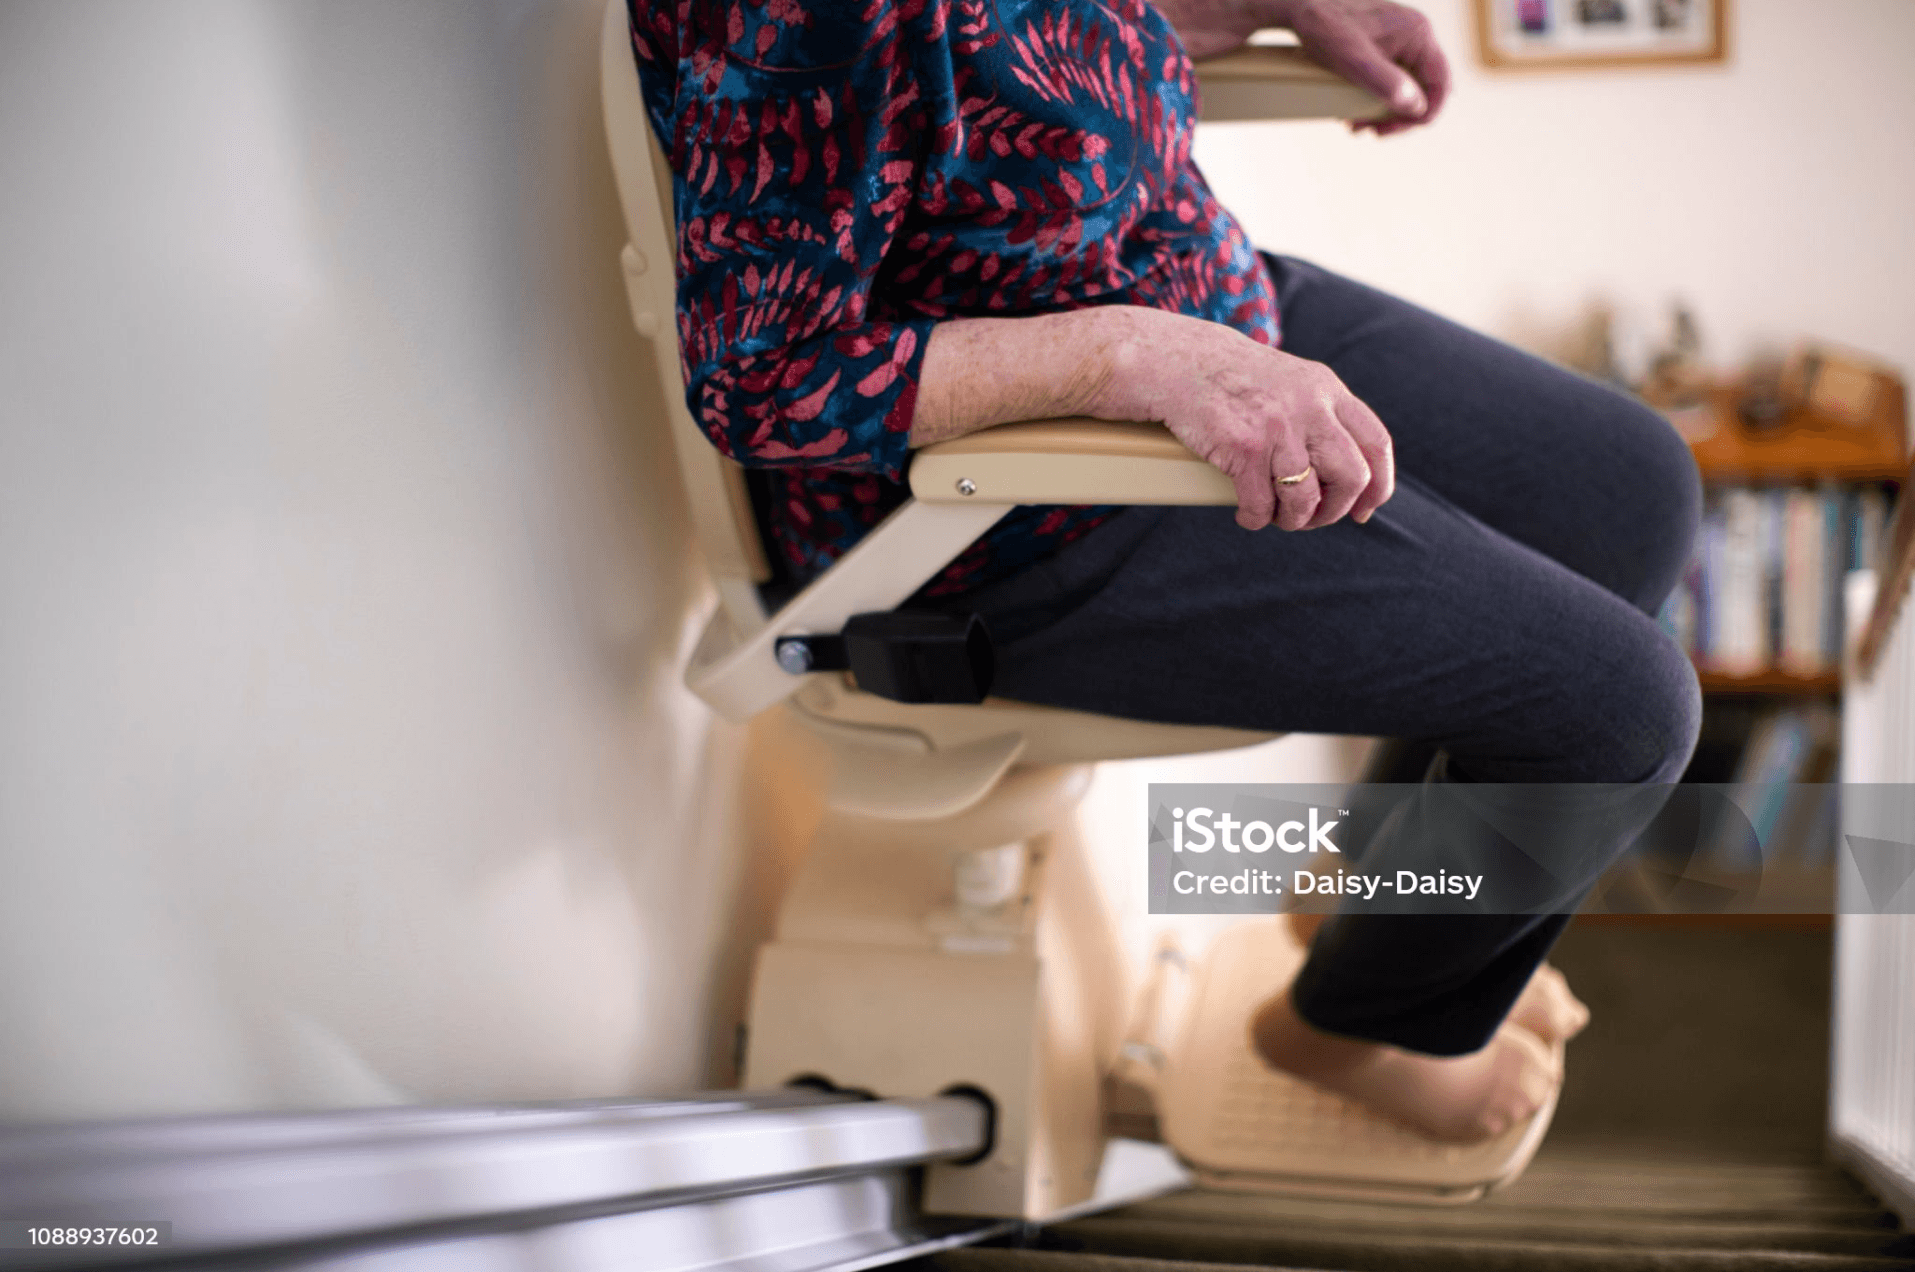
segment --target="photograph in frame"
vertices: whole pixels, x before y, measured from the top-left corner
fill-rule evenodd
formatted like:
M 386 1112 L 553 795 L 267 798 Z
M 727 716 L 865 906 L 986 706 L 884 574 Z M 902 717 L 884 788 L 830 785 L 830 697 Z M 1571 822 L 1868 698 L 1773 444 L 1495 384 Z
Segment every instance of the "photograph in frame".
M 1628 66 L 1722 62 L 1726 56 L 1729 0 L 1474 0 L 1479 54 L 1485 66 L 1503 69 Z

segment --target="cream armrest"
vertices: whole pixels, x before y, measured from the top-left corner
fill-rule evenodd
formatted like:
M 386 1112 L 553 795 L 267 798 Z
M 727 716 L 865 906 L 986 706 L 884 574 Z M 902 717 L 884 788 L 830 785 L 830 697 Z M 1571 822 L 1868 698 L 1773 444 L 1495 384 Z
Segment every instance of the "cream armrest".
M 1160 424 L 1069 418 L 1004 425 L 919 449 L 912 460 L 908 478 L 913 496 L 924 503 L 1236 505 L 1234 486 L 1224 474 L 1189 451 Z
M 1382 100 L 1310 61 L 1299 48 L 1252 45 L 1196 63 L 1201 92 L 1201 117 L 1204 122 L 1287 119 L 1368 119 L 1389 113 Z

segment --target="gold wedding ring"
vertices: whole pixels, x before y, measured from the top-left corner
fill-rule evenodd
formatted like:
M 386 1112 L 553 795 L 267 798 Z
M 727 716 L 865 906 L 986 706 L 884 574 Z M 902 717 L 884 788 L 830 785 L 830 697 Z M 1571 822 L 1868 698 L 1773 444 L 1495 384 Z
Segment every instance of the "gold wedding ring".
M 1277 484 L 1287 486 L 1299 484 L 1311 475 L 1313 471 L 1313 465 L 1307 467 L 1299 473 L 1293 476 L 1276 478 Z

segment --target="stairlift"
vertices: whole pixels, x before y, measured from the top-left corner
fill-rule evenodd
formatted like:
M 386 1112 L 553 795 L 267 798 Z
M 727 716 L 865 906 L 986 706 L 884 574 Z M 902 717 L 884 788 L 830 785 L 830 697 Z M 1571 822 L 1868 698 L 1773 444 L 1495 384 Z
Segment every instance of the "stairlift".
M 893 610 L 1016 503 L 1235 505 L 1232 484 L 1157 424 L 1055 419 L 998 427 L 919 450 L 908 473 L 912 497 L 817 580 L 769 613 L 756 586 L 769 577 L 741 470 L 718 454 L 692 420 L 680 391 L 661 403 L 718 603 L 685 673 L 692 690 L 722 715 L 740 722 L 770 708 L 786 711 L 833 760 L 825 816 L 783 902 L 773 938 L 759 951 L 746 1035 L 748 1088 L 805 1082 L 895 1098 L 967 1093 L 986 1102 L 994 1129 L 982 1157 L 927 1168 L 925 1211 L 1042 1220 L 1092 1197 L 1113 1112 L 1117 1129 L 1159 1127 L 1166 1142 L 1205 1180 L 1334 1195 L 1464 1201 L 1513 1176 L 1540 1139 L 1549 1111 L 1496 1142 L 1459 1149 L 1431 1143 L 1255 1064 L 1245 1026 L 1256 997 L 1273 991 L 1302 957 L 1280 920 L 1250 921 L 1228 931 L 1189 986 L 1190 1010 L 1174 1021 L 1163 957 L 1127 1038 L 1128 975 L 1085 857 L 1070 828 L 1096 761 L 1221 750 L 1267 741 L 1271 735 L 1220 728 L 1168 726 L 989 699 L 975 705 L 893 702 L 807 660 L 804 639 L 837 635 L 854 616 Z M 683 386 L 676 335 L 672 177 L 643 109 L 623 0 L 610 0 L 602 36 L 602 104 L 630 241 L 621 255 L 633 317 L 666 386 Z M 1284 48 L 1252 47 L 1201 65 L 1205 119 L 1356 118 L 1381 109 L 1373 98 Z

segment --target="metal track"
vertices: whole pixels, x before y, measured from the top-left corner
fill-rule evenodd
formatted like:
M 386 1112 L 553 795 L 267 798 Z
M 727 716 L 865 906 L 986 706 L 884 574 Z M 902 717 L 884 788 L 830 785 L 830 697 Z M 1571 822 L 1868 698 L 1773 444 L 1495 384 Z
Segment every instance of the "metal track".
M 334 1272 L 534 1272 L 697 1272 L 848 1272 L 999 1235 L 1015 1225 L 988 1219 L 928 1220 L 916 1214 L 907 1171 L 928 1161 L 969 1157 L 987 1147 L 988 1111 L 971 1098 L 873 1101 L 795 1090 L 658 1101 L 396 1109 L 302 1115 L 189 1118 L 0 1131 L 0 1219 L 16 1244 L 19 1220 L 41 1225 L 169 1224 L 169 1244 L 160 1249 L 0 1250 L 0 1268 L 266 1268 Z

